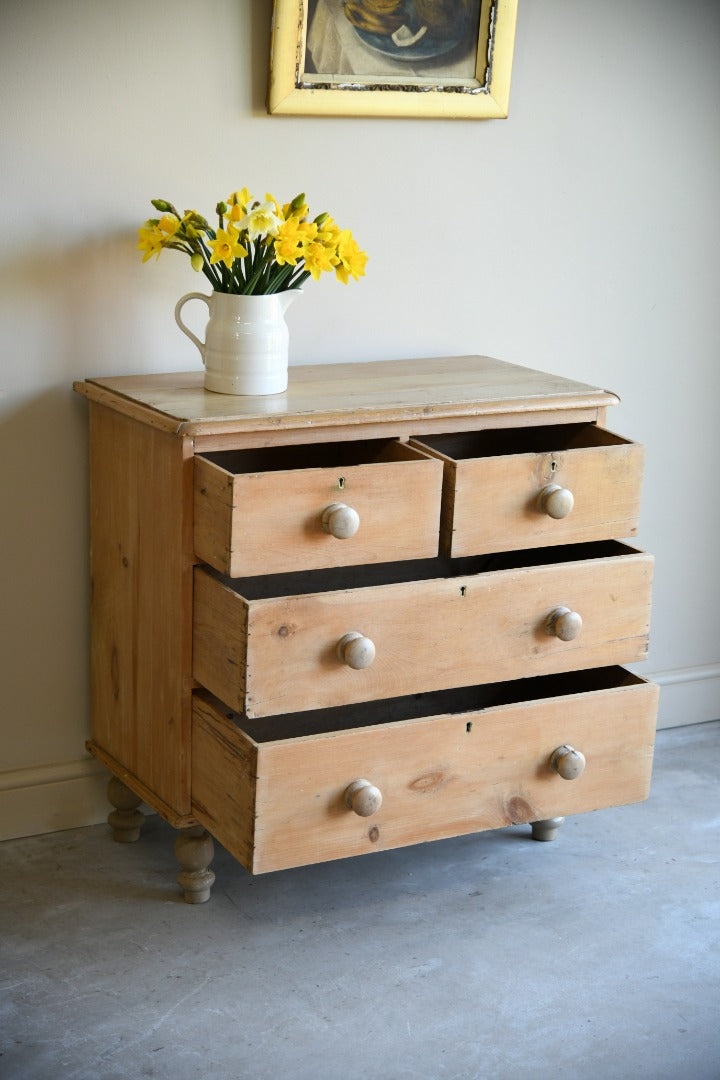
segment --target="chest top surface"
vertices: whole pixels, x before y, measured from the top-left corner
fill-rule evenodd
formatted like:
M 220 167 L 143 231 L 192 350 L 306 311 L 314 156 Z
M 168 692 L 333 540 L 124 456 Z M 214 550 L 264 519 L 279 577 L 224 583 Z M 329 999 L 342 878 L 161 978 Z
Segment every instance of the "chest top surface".
M 434 416 L 463 417 L 510 413 L 603 408 L 619 401 L 615 394 L 573 380 L 483 356 L 446 357 L 320 365 L 291 365 L 288 390 L 283 394 L 261 397 L 242 397 L 212 393 L 203 388 L 203 371 L 93 378 L 75 384 L 75 389 L 91 400 L 121 411 L 149 424 L 180 435 L 197 435 L 229 430 L 241 431 L 344 426 L 371 421 L 427 419 Z

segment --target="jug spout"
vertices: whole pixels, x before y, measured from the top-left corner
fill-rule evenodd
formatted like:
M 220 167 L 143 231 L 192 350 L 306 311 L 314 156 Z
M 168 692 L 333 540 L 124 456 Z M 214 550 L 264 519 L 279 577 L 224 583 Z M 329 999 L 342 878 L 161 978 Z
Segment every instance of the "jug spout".
M 302 291 L 301 289 L 291 289 L 276 294 L 281 306 L 282 313 L 284 315 L 293 301 Z

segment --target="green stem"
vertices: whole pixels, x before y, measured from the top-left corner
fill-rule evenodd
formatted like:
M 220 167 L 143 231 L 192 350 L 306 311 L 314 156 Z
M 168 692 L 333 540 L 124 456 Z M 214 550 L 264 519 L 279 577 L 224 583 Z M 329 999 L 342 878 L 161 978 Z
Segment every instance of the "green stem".
M 279 269 L 279 271 L 267 290 L 270 293 L 276 293 L 284 290 L 296 267 L 288 264 Z
M 260 294 L 266 291 L 262 284 L 260 288 L 256 288 L 263 280 L 266 285 L 274 259 L 274 250 L 271 246 L 264 251 L 259 243 L 255 246 L 249 270 L 246 274 L 245 286 L 243 292 L 248 295 L 253 294 Z
M 287 286 L 288 289 L 300 289 L 307 279 L 311 276 L 309 271 L 305 270 L 300 267 L 300 272 L 290 280 Z
M 203 257 L 203 271 L 208 279 L 213 284 L 213 288 L 217 291 L 221 291 L 221 279 L 215 270 L 214 265 L 210 265 L 210 251 L 201 237 L 198 238 L 200 253 Z

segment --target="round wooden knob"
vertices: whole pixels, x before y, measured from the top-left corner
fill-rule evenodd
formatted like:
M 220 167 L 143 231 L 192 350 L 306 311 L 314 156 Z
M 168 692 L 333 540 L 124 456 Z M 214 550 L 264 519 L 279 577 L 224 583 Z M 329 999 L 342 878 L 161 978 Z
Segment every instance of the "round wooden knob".
M 540 509 L 553 519 L 561 519 L 565 517 L 572 511 L 574 504 L 574 498 L 571 491 L 556 484 L 549 484 L 542 489 L 538 497 L 538 504 Z
M 585 768 L 586 762 L 585 756 L 579 751 L 568 745 L 562 745 L 556 749 L 551 756 L 550 761 L 551 768 L 561 777 L 566 780 L 574 780 L 582 774 Z
M 337 539 L 349 539 L 357 533 L 360 523 L 360 519 L 356 510 L 343 503 L 332 503 L 323 512 L 321 520 L 323 530 Z
M 351 632 L 344 635 L 337 644 L 337 654 L 339 659 L 350 667 L 359 670 L 369 667 L 374 661 L 376 652 L 374 643 L 368 638 L 358 632 Z
M 551 612 L 546 621 L 546 626 L 548 633 L 563 641 L 572 641 L 581 633 L 583 622 L 581 615 L 565 607 L 558 607 Z
M 345 792 L 345 802 L 347 807 L 362 817 L 369 817 L 378 811 L 382 804 L 382 794 L 380 790 L 366 779 L 357 779 L 350 784 Z

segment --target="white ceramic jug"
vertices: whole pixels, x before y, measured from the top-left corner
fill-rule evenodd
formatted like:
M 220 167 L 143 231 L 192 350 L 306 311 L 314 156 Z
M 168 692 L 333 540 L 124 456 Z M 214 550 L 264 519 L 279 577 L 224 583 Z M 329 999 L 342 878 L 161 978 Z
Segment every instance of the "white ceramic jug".
M 215 292 L 208 296 L 202 293 L 188 293 L 180 299 L 175 308 L 175 319 L 181 330 L 190 338 L 200 351 L 205 368 L 204 386 L 207 390 L 230 395 L 270 395 L 285 392 L 288 384 L 288 355 L 289 335 L 284 316 L 290 304 L 301 290 L 296 289 L 267 295 L 240 295 Z M 207 304 L 210 312 L 203 344 L 181 320 L 181 309 L 190 299 L 198 299 Z

